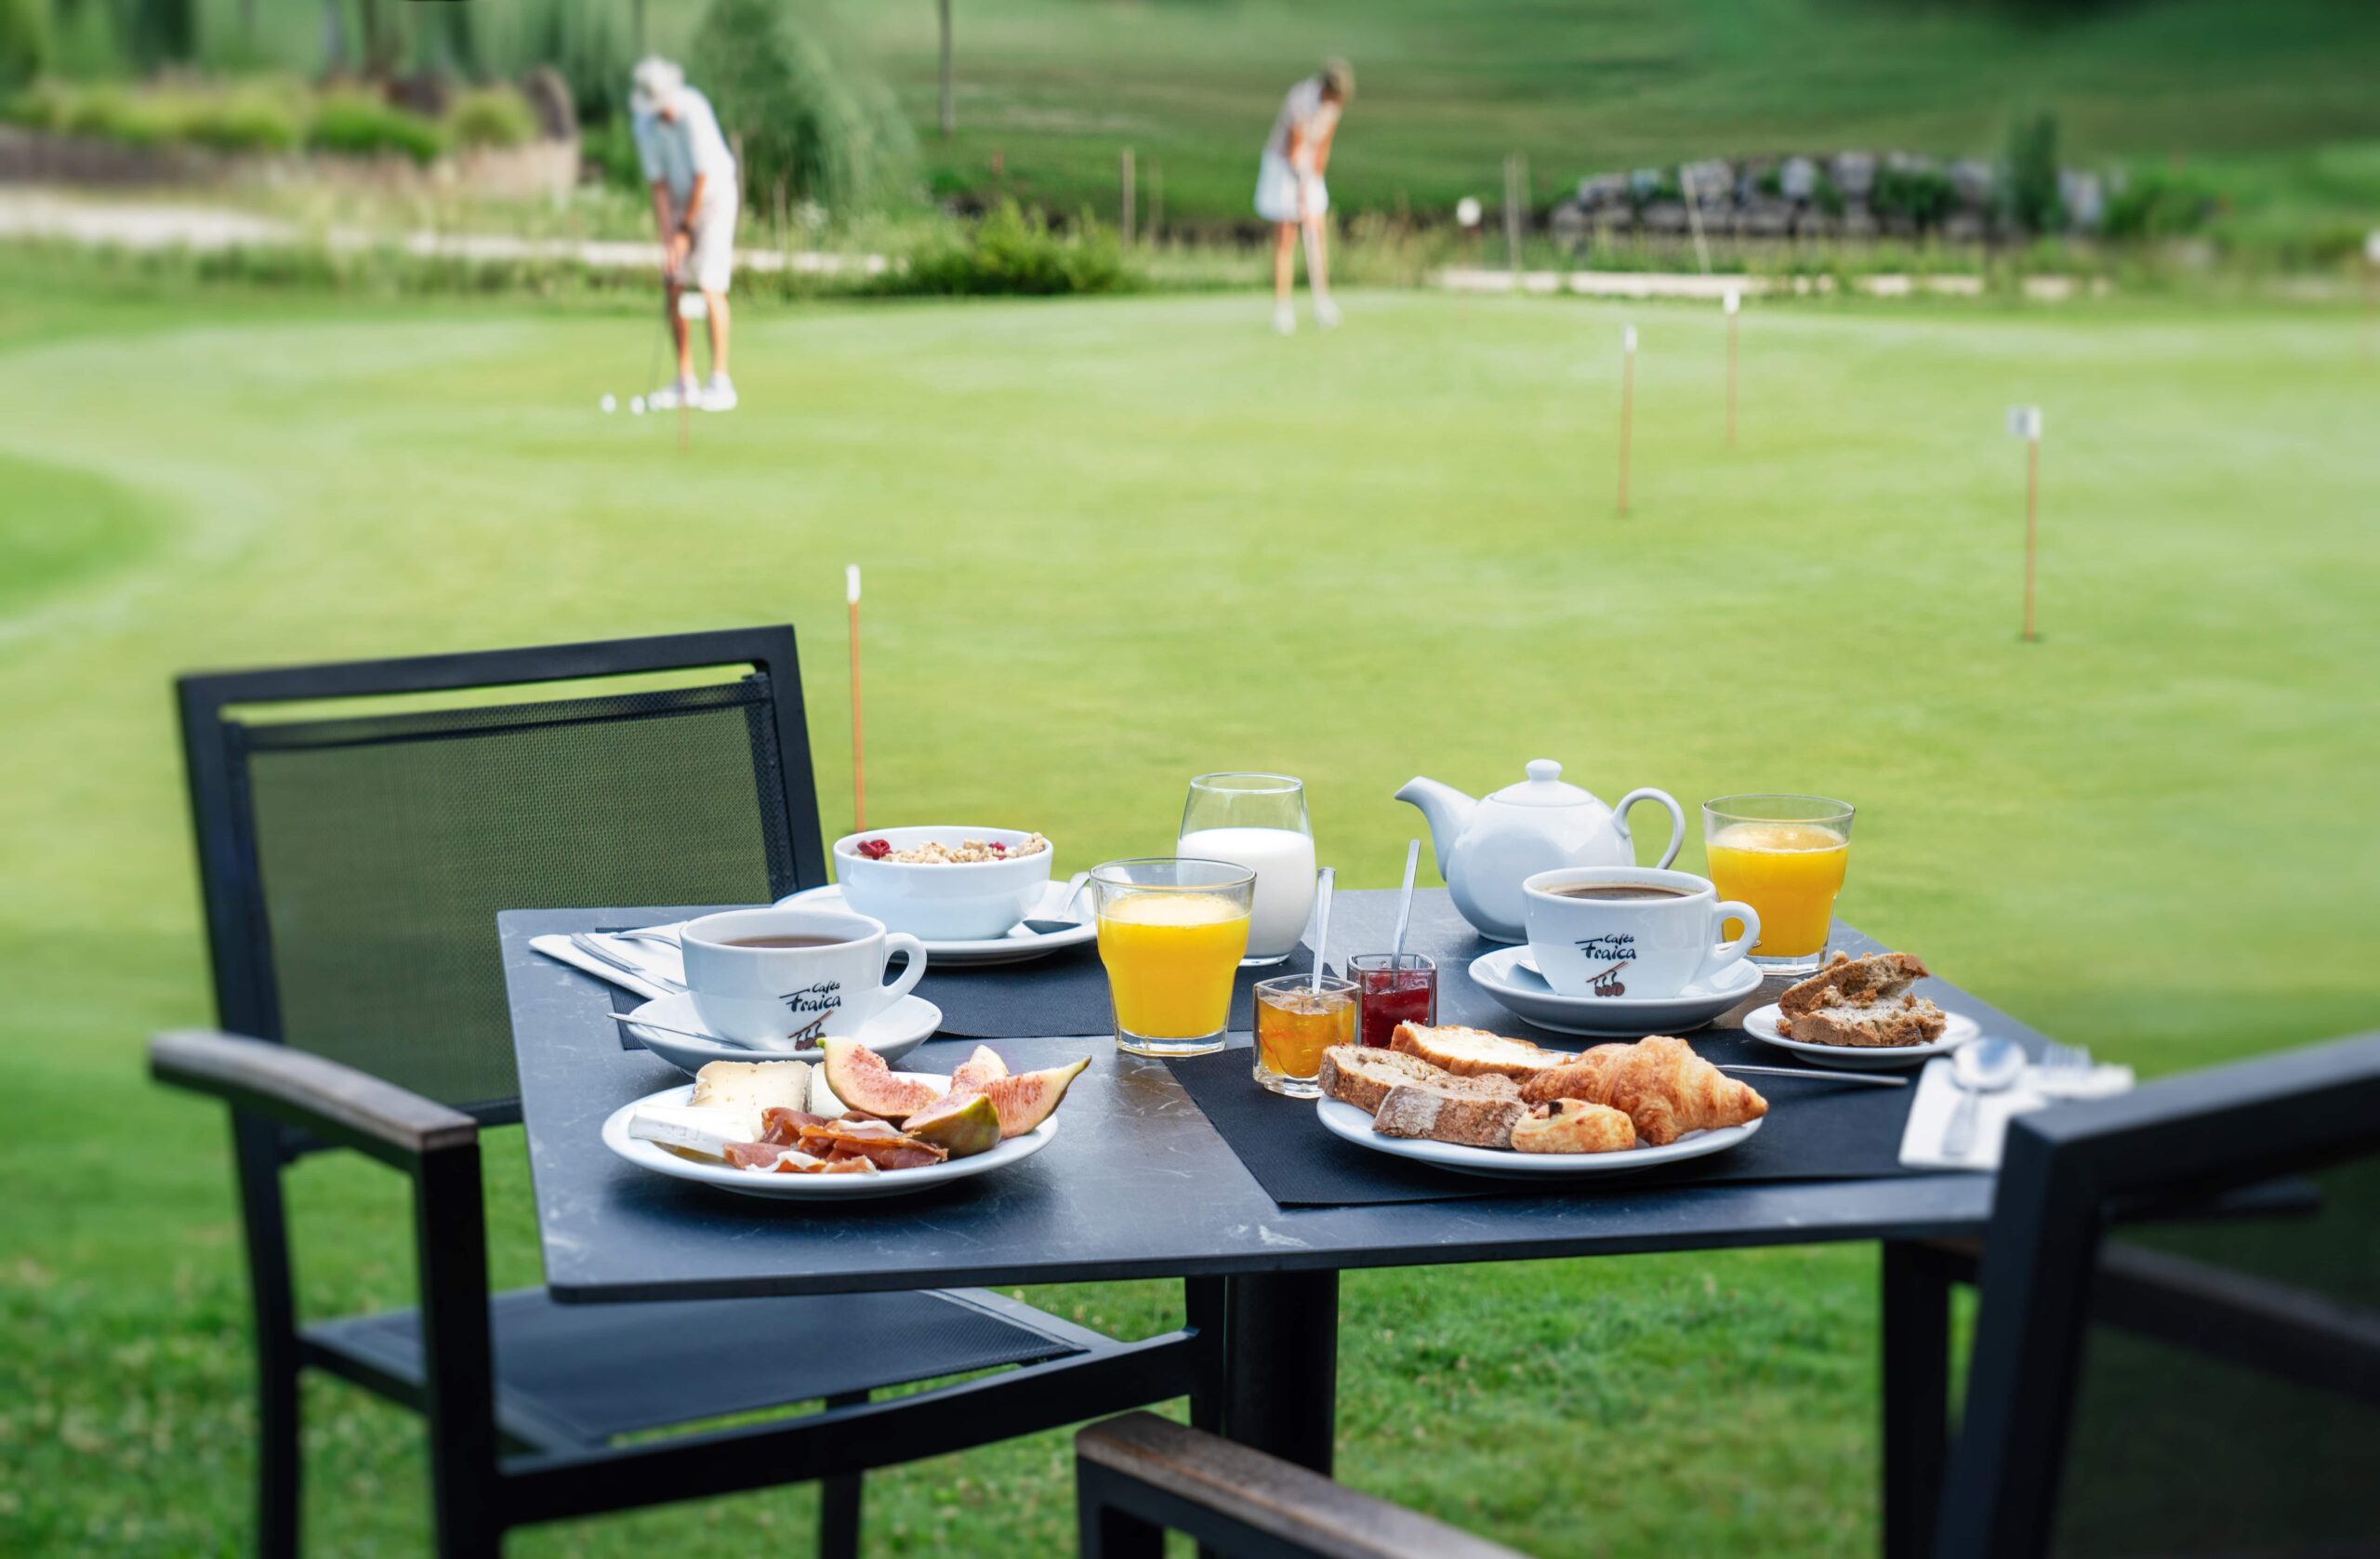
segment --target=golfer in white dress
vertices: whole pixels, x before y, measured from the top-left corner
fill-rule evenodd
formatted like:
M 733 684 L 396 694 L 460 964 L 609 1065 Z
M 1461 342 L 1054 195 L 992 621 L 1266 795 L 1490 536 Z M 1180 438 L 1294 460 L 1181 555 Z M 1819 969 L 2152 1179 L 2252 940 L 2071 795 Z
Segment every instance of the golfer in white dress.
M 730 313 L 726 296 L 730 284 L 739 187 L 736 165 L 706 95 L 685 84 L 682 69 L 673 61 L 648 57 L 634 68 L 630 99 L 632 134 L 652 199 L 664 253 L 663 273 L 668 316 L 677 352 L 677 378 L 646 398 L 655 411 L 690 406 L 708 411 L 731 411 L 738 402 L 729 372 Z M 707 314 L 712 371 L 706 384 L 695 380 L 689 329 L 680 305 L 688 286 L 699 291 Z
M 1302 235 L 1306 251 L 1308 279 L 1316 324 L 1327 330 L 1339 324 L 1339 314 L 1329 295 L 1323 219 L 1329 207 L 1324 177 L 1342 112 L 1355 89 L 1352 66 L 1333 58 L 1316 74 L 1290 87 L 1262 153 L 1254 205 L 1259 216 L 1276 225 L 1274 265 L 1276 330 L 1287 335 L 1296 328 L 1292 298 L 1296 252 Z

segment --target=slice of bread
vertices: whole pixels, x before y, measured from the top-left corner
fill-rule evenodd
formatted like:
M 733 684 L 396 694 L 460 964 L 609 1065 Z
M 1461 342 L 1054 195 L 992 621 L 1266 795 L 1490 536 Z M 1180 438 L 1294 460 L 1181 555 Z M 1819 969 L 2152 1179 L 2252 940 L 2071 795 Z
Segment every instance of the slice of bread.
M 1423 1139 L 1489 1148 L 1510 1148 L 1514 1128 L 1527 1112 L 1508 1078 L 1452 1078 L 1440 1082 L 1414 1082 L 1392 1087 L 1374 1114 L 1373 1130 L 1385 1136 Z
M 1569 1053 L 1547 1050 L 1527 1042 L 1464 1026 L 1429 1027 L 1400 1023 L 1392 1035 L 1391 1050 L 1412 1055 L 1457 1076 L 1499 1075 L 1522 1080 L 1548 1068 L 1575 1060 Z
M 1779 997 L 1778 1031 L 1802 1042 L 1858 1048 L 1895 1048 L 1926 1044 L 1941 1037 L 1948 1017 L 1930 1001 L 1911 994 L 1909 988 L 1930 972 L 1914 955 L 1893 952 L 1853 958 L 1840 952 L 1817 974 L 1787 989 Z
M 1391 1090 L 1404 1083 L 1451 1080 L 1453 1075 L 1414 1055 L 1383 1049 L 1344 1045 L 1325 1050 L 1317 1079 L 1324 1095 L 1373 1115 Z
M 1854 958 L 1840 951 L 1816 974 L 1786 989 L 1778 999 L 1781 1012 L 1791 1017 L 1830 1007 L 1875 1003 L 1902 995 L 1917 981 L 1930 974 L 1925 965 L 1912 954 L 1888 952 Z
M 1617 1109 L 1575 1099 L 1565 1098 L 1536 1105 L 1512 1130 L 1512 1145 L 1517 1152 L 1541 1154 L 1617 1152 L 1635 1148 L 1638 1140 L 1631 1116 Z

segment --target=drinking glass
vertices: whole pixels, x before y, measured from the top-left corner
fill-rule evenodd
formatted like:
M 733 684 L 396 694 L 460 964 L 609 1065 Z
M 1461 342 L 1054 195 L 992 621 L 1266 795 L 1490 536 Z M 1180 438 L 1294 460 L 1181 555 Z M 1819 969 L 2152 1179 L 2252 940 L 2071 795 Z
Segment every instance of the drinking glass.
M 1250 869 L 1228 862 L 1179 857 L 1119 860 L 1095 867 L 1086 884 L 1093 897 L 1099 954 L 1106 969 L 1119 1049 L 1142 1055 L 1174 1056 L 1207 1053 L 1223 1049 L 1236 968 L 1247 947 L 1255 876 Z
M 1302 782 L 1291 776 L 1251 773 L 1221 773 L 1197 776 L 1190 785 L 1180 830 L 1179 850 L 1183 856 L 1231 862 L 1249 869 L 1256 878 L 1245 965 L 1264 966 L 1281 963 L 1295 947 L 1304 931 L 1316 897 L 1316 858 Z
M 1368 954 L 1353 956 L 1346 960 L 1347 972 L 1357 987 L 1357 1043 L 1371 1048 L 1389 1048 L 1395 1026 L 1402 1022 L 1428 1027 L 1436 1023 L 1437 969 L 1433 959 L 1421 955 Z
M 1294 974 L 1261 981 L 1254 986 L 1255 1081 L 1270 1091 L 1295 1098 L 1319 1097 L 1318 1073 L 1325 1049 L 1354 1043 L 1356 1012 L 1354 983 L 1326 974 L 1317 984 L 1310 974 Z
M 1805 973 L 1819 969 L 1825 956 L 1834 901 L 1844 881 L 1854 809 L 1849 803 L 1825 797 L 1786 794 L 1746 794 L 1715 799 L 1703 804 L 1707 867 L 1720 897 L 1748 903 L 1760 916 L 1760 938 L 1751 957 L 1767 973 Z M 1741 922 L 1730 918 L 1722 929 L 1722 936 L 1740 935 Z

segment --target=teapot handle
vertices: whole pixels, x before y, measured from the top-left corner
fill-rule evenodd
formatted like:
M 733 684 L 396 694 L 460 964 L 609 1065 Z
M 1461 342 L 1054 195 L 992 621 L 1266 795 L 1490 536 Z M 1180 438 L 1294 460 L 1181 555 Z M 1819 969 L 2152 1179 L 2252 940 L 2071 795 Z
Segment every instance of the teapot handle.
M 1633 839 L 1626 820 L 1631 806 L 1641 800 L 1657 800 L 1668 813 L 1673 825 L 1673 835 L 1656 865 L 1659 868 L 1669 868 L 1682 846 L 1686 826 L 1683 811 L 1678 801 L 1667 792 L 1655 787 L 1642 787 L 1629 793 L 1620 800 L 1614 810 L 1614 823 L 1622 839 L 1629 842 L 1633 852 Z

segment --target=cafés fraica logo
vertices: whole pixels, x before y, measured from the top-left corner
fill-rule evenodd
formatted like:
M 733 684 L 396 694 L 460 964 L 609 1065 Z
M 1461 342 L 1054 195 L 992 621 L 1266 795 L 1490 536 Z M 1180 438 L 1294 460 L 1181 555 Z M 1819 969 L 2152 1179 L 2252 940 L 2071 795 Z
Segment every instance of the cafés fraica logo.
M 1590 995 L 1600 997 L 1618 997 L 1625 995 L 1626 987 L 1619 976 L 1635 958 L 1634 938 L 1632 933 L 1614 933 L 1579 940 L 1576 945 L 1589 961 L 1606 965 L 1590 976 Z
M 798 1017 L 813 1014 L 830 1014 L 841 1006 L 840 991 L 841 987 L 840 981 L 825 980 L 783 995 L 780 998 L 791 1013 Z

